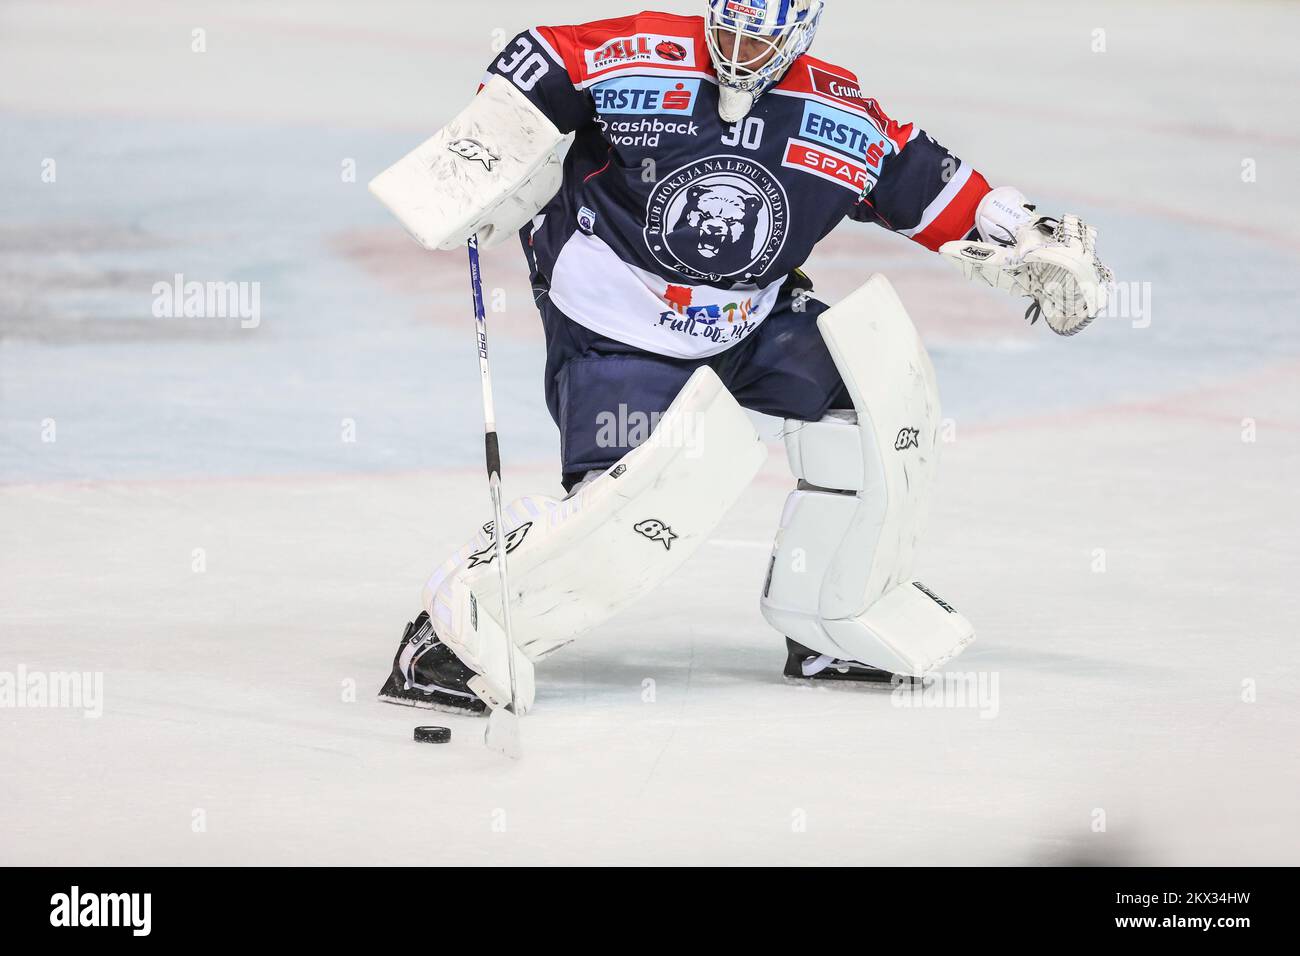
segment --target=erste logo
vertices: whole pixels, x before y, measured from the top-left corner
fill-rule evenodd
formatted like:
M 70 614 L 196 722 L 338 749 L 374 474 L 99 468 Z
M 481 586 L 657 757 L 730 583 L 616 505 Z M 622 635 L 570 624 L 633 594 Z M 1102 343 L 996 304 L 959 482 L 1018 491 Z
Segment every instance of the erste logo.
M 696 78 L 638 77 L 615 77 L 592 86 L 592 93 L 597 112 L 604 114 L 639 115 L 673 113 L 686 115 L 693 113 L 701 82 Z
M 885 157 L 895 149 L 894 144 L 878 130 L 874 124 L 863 116 L 809 101 L 805 106 L 799 134 L 801 138 L 816 142 L 847 154 L 857 160 L 865 160 L 867 166 L 878 173 Z

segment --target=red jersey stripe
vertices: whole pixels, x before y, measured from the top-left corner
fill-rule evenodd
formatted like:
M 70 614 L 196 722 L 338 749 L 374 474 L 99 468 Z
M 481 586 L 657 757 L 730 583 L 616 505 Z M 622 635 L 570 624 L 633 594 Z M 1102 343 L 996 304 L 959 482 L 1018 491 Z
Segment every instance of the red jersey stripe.
M 980 202 L 992 189 L 982 174 L 973 171 L 967 182 L 958 193 L 928 226 L 920 233 L 913 237 L 915 241 L 933 251 L 937 251 L 944 243 L 962 239 L 974 228 L 976 210 Z

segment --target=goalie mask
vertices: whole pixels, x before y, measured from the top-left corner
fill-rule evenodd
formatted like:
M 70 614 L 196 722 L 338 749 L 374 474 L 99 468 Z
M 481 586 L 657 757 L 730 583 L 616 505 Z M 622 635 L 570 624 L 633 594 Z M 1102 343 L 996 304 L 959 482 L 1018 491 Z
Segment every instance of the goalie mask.
M 747 115 L 758 97 L 781 79 L 792 63 L 811 46 L 823 8 L 823 0 L 709 0 L 706 28 L 707 43 L 720 85 L 720 115 L 725 122 L 737 122 Z

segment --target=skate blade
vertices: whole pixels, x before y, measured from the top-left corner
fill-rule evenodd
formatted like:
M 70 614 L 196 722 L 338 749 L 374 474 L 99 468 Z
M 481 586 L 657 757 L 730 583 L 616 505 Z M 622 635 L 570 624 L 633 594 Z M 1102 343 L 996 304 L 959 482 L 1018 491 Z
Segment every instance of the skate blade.
M 376 696 L 376 700 L 383 703 L 442 713 L 476 718 L 485 716 L 486 710 L 478 710 L 425 700 L 420 700 L 403 697 L 386 695 L 381 693 Z
M 518 716 L 505 708 L 493 709 L 489 717 L 484 739 L 487 747 L 511 759 L 517 760 L 522 757 L 522 751 Z

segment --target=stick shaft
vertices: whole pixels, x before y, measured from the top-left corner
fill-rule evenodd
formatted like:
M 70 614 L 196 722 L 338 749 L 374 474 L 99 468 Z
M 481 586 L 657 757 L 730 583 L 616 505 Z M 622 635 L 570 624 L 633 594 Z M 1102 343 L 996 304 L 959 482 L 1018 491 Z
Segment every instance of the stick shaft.
M 468 239 L 471 286 L 475 316 L 484 413 L 486 467 L 493 512 L 494 537 L 501 587 L 504 631 L 506 636 L 511 712 L 517 715 L 516 667 L 514 658 L 515 648 L 511 621 L 509 576 L 507 563 L 508 551 L 501 486 L 501 465 L 490 371 L 487 331 L 477 236 Z

